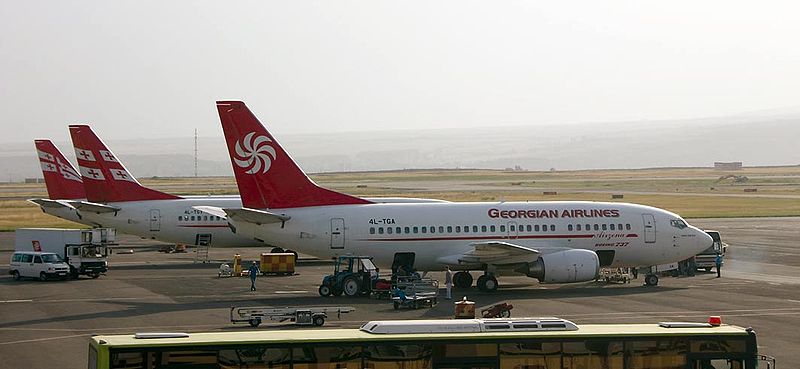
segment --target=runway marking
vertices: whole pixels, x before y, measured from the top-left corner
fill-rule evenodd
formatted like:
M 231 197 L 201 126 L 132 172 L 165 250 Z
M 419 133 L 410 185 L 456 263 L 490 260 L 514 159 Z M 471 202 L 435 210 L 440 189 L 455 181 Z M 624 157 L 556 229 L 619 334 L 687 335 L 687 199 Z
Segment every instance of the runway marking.
M 83 333 L 85 334 L 68 335 L 66 336 L 52 337 L 36 339 L 23 340 L 4 342 L 0 342 L 0 346 L 6 345 L 10 345 L 24 343 L 38 342 L 55 340 L 73 338 L 87 336 L 91 335 L 90 334 Z
M 4 300 L 0 301 L 0 303 L 14 303 L 29 302 L 33 302 L 33 300 L 29 299 L 21 299 L 19 300 Z
M 800 303 L 800 300 L 788 299 L 787 301 L 798 303 Z

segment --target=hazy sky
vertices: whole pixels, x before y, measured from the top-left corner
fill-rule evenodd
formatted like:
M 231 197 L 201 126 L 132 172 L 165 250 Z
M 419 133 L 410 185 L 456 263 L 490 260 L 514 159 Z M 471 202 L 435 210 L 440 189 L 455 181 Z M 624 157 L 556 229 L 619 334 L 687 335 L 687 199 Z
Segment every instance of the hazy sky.
M 107 139 L 159 136 L 189 136 L 196 127 L 202 136 L 222 135 L 213 102 L 218 99 L 243 99 L 277 135 L 318 131 L 405 129 L 701 117 L 797 105 L 800 88 L 800 7 L 797 2 L 713 1 L 460 1 L 140 1 L 0 1 L 0 29 L 0 142 L 24 141 L 40 137 L 67 140 L 67 123 L 90 123 Z

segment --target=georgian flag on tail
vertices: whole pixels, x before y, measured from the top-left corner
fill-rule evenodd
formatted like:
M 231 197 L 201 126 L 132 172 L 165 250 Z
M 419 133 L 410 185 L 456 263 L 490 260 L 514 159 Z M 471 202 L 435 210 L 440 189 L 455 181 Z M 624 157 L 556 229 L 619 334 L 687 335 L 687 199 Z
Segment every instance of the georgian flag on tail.
M 105 177 L 100 169 L 87 167 L 81 164 L 79 167 L 83 179 L 85 179 L 101 181 L 105 180 Z
M 83 183 L 80 175 L 78 172 L 50 140 L 42 139 L 34 140 L 34 141 L 49 198 L 53 200 L 67 200 L 82 199 L 86 197 Z

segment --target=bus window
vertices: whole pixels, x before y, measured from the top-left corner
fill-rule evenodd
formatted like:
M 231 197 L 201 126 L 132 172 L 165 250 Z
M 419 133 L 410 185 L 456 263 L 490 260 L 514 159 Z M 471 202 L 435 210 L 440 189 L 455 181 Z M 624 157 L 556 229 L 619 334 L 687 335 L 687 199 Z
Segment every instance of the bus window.
M 746 344 L 744 340 L 740 339 L 703 339 L 701 340 L 691 340 L 690 347 L 691 351 L 695 353 L 716 353 L 720 352 L 725 353 L 742 353 L 746 352 Z
M 623 369 L 624 361 L 624 354 L 622 341 L 589 341 L 567 342 L 563 342 L 563 369 L 595 368 Z
M 561 364 L 561 352 L 560 343 L 556 342 L 520 342 L 516 343 L 503 343 L 499 344 L 500 358 L 500 368 L 505 369 L 528 368 L 560 368 Z
M 111 356 L 111 369 L 122 368 L 145 368 L 144 353 L 142 352 L 128 352 L 116 353 L 112 352 L 110 356 Z
M 364 352 L 364 368 L 384 368 L 388 369 L 395 368 L 405 368 L 424 369 L 431 368 L 431 346 L 427 345 L 404 344 L 370 345 L 365 347 Z
M 339 368 L 342 369 L 361 369 L 361 346 L 335 346 L 333 347 L 319 346 L 313 347 L 297 347 L 293 349 L 292 357 L 293 367 L 295 369 Z
M 691 368 L 694 369 L 743 369 L 744 367 L 742 360 L 736 359 L 726 359 L 695 359 L 692 364 Z
M 229 368 L 230 367 L 265 367 L 283 369 L 287 369 L 290 367 L 291 353 L 289 349 L 285 348 L 270 348 L 262 346 L 245 347 L 247 346 L 233 349 L 223 349 L 218 352 L 217 367 Z M 176 366 L 175 367 L 188 368 L 191 366 Z
M 483 344 L 477 343 L 471 344 L 438 344 L 433 347 L 433 354 L 435 358 L 453 358 L 476 357 L 497 357 L 497 345 L 493 343 L 487 343 Z
M 687 342 L 682 339 L 676 339 L 672 340 L 667 340 L 629 341 L 625 343 L 626 359 L 627 363 L 626 368 L 631 369 L 664 368 L 667 369 L 676 368 L 674 369 L 685 368 L 686 364 Z

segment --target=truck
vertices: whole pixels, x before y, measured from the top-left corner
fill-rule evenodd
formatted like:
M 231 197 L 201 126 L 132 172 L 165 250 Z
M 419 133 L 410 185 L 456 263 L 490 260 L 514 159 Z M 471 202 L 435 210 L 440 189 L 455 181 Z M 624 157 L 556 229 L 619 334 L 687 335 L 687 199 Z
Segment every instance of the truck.
M 721 240 L 720 232 L 712 230 L 705 230 L 705 232 L 711 236 L 713 240 L 712 246 L 695 256 L 694 261 L 696 268 L 709 272 L 716 266 L 715 261 L 717 255 L 721 255 L 723 259 L 723 265 L 724 263 L 724 258 L 728 245 Z
M 71 278 L 76 279 L 81 275 L 86 275 L 92 278 L 97 278 L 108 271 L 107 255 L 109 246 L 115 246 L 116 230 L 112 228 L 78 229 L 30 228 L 20 228 L 15 231 L 15 251 L 30 251 L 54 253 L 60 256 L 69 266 L 69 274 Z

